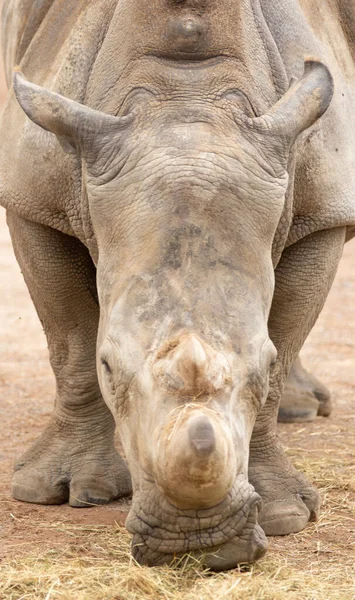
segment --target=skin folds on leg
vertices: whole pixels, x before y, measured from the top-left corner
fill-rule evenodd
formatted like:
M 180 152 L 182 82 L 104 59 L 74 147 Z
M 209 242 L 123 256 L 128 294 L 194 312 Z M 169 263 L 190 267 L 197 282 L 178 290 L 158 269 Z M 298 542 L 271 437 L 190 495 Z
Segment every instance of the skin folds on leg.
M 104 503 L 116 497 L 127 495 L 131 491 L 130 477 L 126 465 L 113 447 L 114 419 L 102 399 L 96 376 L 96 341 L 99 312 L 96 296 L 95 269 L 87 251 L 79 241 L 50 228 L 26 220 L 8 211 L 8 222 L 16 255 L 47 337 L 51 363 L 56 379 L 57 391 L 54 410 L 49 423 L 42 435 L 17 463 L 13 479 L 13 496 L 19 500 L 44 504 L 58 504 L 68 501 L 73 506 L 86 506 L 91 503 Z

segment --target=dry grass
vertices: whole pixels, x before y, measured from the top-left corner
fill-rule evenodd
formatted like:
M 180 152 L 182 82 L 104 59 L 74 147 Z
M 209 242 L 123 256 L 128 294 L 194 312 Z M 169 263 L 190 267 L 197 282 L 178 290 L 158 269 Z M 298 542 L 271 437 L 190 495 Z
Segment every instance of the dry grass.
M 32 556 L 4 565 L 1 571 L 1 598 L 12 600 L 28 599 L 35 600 L 62 599 L 67 600 L 137 600 L 143 599 L 162 600 L 220 600 L 224 599 L 253 600 L 300 600 L 349 600 L 355 598 L 355 577 L 352 565 L 335 565 L 325 568 L 319 555 L 310 558 L 307 569 L 300 569 L 292 557 L 288 560 L 276 553 L 266 558 L 248 572 L 234 572 L 212 576 L 202 571 L 198 564 L 182 568 L 144 568 L 133 564 L 129 556 L 129 540 L 126 534 L 120 536 L 118 545 L 116 534 L 106 530 L 88 530 L 87 544 L 78 548 L 70 545 L 60 551 L 56 550 L 37 556 Z
M 304 457 L 301 451 L 289 450 L 296 465 L 304 470 L 322 491 L 324 506 L 320 522 L 309 526 L 304 532 L 284 538 L 272 538 L 270 551 L 265 558 L 252 568 L 216 575 L 209 574 L 196 562 L 175 568 L 162 567 L 149 569 L 135 564 L 130 555 L 130 537 L 124 528 L 77 526 L 60 523 L 32 525 L 60 531 L 65 542 L 60 549 L 27 554 L 23 557 L 9 560 L 0 566 L 0 600 L 223 600 L 355 600 L 355 534 L 355 504 L 354 500 L 355 482 L 354 464 L 351 457 L 328 454 L 317 458 Z M 345 532 L 339 537 L 339 527 Z M 78 538 L 85 541 L 77 546 Z

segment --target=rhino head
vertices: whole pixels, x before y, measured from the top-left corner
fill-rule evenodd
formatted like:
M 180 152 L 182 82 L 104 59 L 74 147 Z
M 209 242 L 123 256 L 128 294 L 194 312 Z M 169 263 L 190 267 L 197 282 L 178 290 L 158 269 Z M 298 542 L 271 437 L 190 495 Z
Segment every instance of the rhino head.
M 20 104 L 31 120 L 57 137 L 65 151 L 81 154 L 84 187 L 97 246 L 93 256 L 97 266 L 97 284 L 101 315 L 98 335 L 97 354 L 98 375 L 103 396 L 116 420 L 133 481 L 133 503 L 126 525 L 133 534 L 133 554 L 142 564 L 162 564 L 185 552 L 204 553 L 206 564 L 217 570 L 259 558 L 266 550 L 266 537 L 256 521 L 261 501 L 248 481 L 249 445 L 256 417 L 266 401 L 270 367 L 276 360 L 276 350 L 268 335 L 268 319 L 274 288 L 273 244 L 284 209 L 290 152 L 298 135 L 316 121 L 328 107 L 332 96 L 332 80 L 326 66 L 309 60 L 302 78 L 264 115 L 255 117 L 247 98 L 234 87 L 205 98 L 196 93 L 189 98 L 173 94 L 161 98 L 158 88 L 134 87 L 127 92 L 117 117 L 96 111 L 26 81 L 20 73 L 15 74 L 14 89 Z

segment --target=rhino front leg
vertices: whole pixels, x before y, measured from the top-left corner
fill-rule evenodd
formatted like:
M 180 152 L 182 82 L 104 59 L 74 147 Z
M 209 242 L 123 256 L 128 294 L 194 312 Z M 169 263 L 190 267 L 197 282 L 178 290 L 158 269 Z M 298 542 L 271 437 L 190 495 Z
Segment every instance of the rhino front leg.
M 256 421 L 250 447 L 249 477 L 251 482 L 264 501 L 260 517 L 260 523 L 267 535 L 282 535 L 302 530 L 309 520 L 316 520 L 321 502 L 318 493 L 301 473 L 292 466 L 278 442 L 276 430 L 279 405 L 284 386 L 290 367 L 297 356 L 318 315 L 322 308 L 334 278 L 341 255 L 345 238 L 345 228 L 340 228 L 312 234 L 285 250 L 276 271 L 276 280 L 274 298 L 269 321 L 270 335 L 278 351 L 278 358 L 270 378 L 270 389 L 268 398 Z
M 16 499 L 41 504 L 60 504 L 69 500 L 70 505 L 81 507 L 105 503 L 117 497 L 129 494 L 131 490 L 130 475 L 124 462 L 114 448 L 114 419 L 101 397 L 96 374 L 96 341 L 99 313 L 96 297 L 95 269 L 86 249 L 78 240 L 50 228 L 26 220 L 8 211 L 8 222 L 15 253 L 47 337 L 51 364 L 56 378 L 57 390 L 54 411 L 47 427 L 42 435 L 16 464 L 11 491 Z
M 329 390 L 313 375 L 304 368 L 299 357 L 298 357 L 292 365 L 282 396 L 279 409 L 278 418 L 278 422 L 305 422 L 314 420 L 317 416 L 329 416 L 331 412 L 332 408 L 331 398 Z

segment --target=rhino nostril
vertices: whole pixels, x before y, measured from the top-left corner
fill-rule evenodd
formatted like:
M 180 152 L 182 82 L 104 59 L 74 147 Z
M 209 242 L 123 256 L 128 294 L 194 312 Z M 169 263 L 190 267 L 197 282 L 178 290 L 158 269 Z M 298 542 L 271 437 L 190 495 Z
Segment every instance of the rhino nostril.
M 198 456 L 205 456 L 210 454 L 216 449 L 216 442 L 214 429 L 207 417 L 203 416 L 197 418 L 189 425 L 188 434 L 191 444 Z

